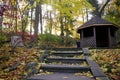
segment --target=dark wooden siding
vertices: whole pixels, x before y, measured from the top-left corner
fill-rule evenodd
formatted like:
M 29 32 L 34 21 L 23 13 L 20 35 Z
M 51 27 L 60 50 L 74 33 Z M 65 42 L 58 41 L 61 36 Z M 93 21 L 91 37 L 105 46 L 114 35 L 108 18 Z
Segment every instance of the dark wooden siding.
M 96 47 L 96 41 L 94 37 L 89 37 L 81 39 L 80 43 L 81 41 L 81 47 Z

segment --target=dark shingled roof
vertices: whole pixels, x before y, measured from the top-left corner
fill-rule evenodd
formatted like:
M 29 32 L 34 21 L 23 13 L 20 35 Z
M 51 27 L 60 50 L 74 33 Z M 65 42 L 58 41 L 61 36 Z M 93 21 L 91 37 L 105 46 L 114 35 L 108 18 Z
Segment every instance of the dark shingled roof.
M 108 21 L 101 18 L 97 16 L 94 17 L 90 20 L 79 27 L 78 30 L 85 28 L 94 26 L 98 26 L 111 25 L 117 28 L 118 30 L 118 26 Z

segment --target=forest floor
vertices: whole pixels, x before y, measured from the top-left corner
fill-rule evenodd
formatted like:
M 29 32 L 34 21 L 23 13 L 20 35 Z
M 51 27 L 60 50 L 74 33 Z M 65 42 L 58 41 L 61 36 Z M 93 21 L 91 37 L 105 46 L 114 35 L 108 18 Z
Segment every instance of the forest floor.
M 9 51 L 11 51 L 11 47 L 8 45 L 3 45 L 0 49 L 0 80 L 20 80 L 24 77 L 31 76 L 31 72 L 38 73 L 35 71 L 39 69 L 41 64 L 40 63 L 39 59 L 40 57 L 44 52 L 44 50 L 40 50 L 36 48 L 32 48 L 20 47 L 15 48 L 15 52 L 13 53 Z M 107 76 L 114 80 L 120 80 L 120 56 L 119 52 L 120 54 L 120 49 L 92 49 L 89 51 L 91 51 L 93 59 L 97 61 L 103 71 L 104 71 Z M 32 69 L 34 66 L 35 65 L 36 65 L 34 71 L 32 71 Z M 49 72 L 44 73 L 47 74 L 49 74 Z

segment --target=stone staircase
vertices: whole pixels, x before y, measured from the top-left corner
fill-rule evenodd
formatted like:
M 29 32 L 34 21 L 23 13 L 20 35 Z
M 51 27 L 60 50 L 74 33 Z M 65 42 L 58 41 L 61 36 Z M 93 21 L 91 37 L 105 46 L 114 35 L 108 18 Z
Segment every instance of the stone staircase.
M 91 58 L 91 56 L 89 50 L 86 48 L 81 49 L 77 48 L 56 48 L 50 52 L 48 51 L 49 53 L 43 55 L 43 56 L 40 60 L 46 64 L 42 64 L 40 68 L 43 72 L 52 72 L 52 74 L 41 75 L 37 75 L 30 78 L 27 80 L 97 80 L 99 77 L 99 80 L 109 80 L 109 79 L 103 72 L 100 68 L 98 64 L 94 61 Z M 84 72 L 90 72 L 93 77 L 89 77 L 86 75 L 82 76 L 84 75 L 75 76 L 74 74 L 79 73 L 84 73 L 82 72 L 86 73 Z

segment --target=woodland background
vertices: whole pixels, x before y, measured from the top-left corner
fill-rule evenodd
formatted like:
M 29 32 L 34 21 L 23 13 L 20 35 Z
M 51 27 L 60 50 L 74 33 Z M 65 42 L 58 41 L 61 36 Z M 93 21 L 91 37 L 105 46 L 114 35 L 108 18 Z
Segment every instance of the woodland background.
M 117 25 L 120 26 L 120 0 L 102 0 L 101 3 L 97 0 L 0 0 L 0 79 L 7 80 L 18 80 L 20 79 L 31 72 L 31 70 L 25 70 L 25 66 L 30 62 L 38 62 L 38 60 L 39 56 L 43 53 L 42 49 L 58 47 L 76 47 L 76 41 L 79 40 L 79 34 L 77 34 L 77 28 L 81 25 L 87 21 L 91 19 L 92 16 L 100 15 L 105 19 L 112 22 Z M 119 80 L 120 78 L 120 53 L 119 55 L 120 50 L 118 49 L 105 49 L 100 50 L 100 51 L 98 49 L 91 51 L 93 54 L 93 58 L 98 61 L 98 62 L 104 71 L 111 79 L 115 80 Z M 13 53 L 12 55 L 11 50 L 14 48 L 10 46 L 11 36 L 15 36 L 17 35 L 22 36 L 23 42 L 25 46 L 26 47 L 17 47 L 13 50 L 18 51 Z M 117 38 L 117 43 L 120 44 L 120 30 L 118 30 L 116 34 Z M 17 66 L 18 68 L 15 67 L 15 70 L 13 66 Z M 37 68 L 41 67 L 40 66 L 39 64 Z M 116 45 L 117 48 L 120 45 Z M 98 54 L 95 53 L 97 52 Z M 14 65 L 17 64 L 19 65 Z

